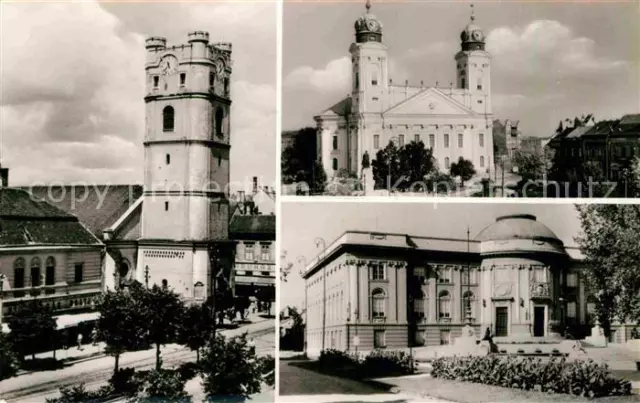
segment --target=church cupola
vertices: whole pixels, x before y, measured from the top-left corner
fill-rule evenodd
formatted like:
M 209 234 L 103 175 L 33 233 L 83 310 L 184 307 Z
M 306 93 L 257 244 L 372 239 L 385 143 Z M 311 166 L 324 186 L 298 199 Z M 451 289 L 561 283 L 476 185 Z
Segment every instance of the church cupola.
M 378 19 L 370 11 L 371 5 L 370 0 L 367 0 L 366 5 L 366 12 L 361 17 L 356 20 L 355 25 L 356 43 L 374 42 L 382 42 L 382 25 Z
M 475 24 L 475 18 L 473 9 L 473 5 L 471 5 L 472 11 L 469 24 L 465 28 L 460 35 L 461 39 L 461 47 L 463 51 L 484 50 L 485 46 L 485 37 L 483 32 L 480 27 Z

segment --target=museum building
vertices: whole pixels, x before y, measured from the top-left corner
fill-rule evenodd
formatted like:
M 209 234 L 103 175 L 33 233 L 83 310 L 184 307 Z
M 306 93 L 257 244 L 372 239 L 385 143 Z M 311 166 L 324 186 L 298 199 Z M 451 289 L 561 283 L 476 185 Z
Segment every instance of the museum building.
M 459 336 L 464 325 L 470 323 L 479 337 L 489 328 L 496 342 L 518 342 L 557 338 L 568 329 L 590 328 L 595 310 L 595 299 L 587 295 L 580 278 L 580 270 L 584 265 L 584 259 L 578 248 L 566 246 L 551 230 L 532 215 L 521 214 L 501 217 L 485 228 L 473 239 L 453 239 L 378 232 L 347 231 L 328 247 L 309 265 L 303 275 L 305 282 L 306 331 L 307 353 L 312 355 L 329 348 L 366 351 L 378 348 L 399 348 L 450 344 Z M 620 324 L 613 324 L 610 342 L 623 342 L 630 338 L 631 328 Z

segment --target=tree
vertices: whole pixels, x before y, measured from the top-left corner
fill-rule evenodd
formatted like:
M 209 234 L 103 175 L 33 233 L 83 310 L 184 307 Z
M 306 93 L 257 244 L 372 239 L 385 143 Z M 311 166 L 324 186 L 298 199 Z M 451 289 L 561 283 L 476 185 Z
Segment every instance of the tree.
M 212 320 L 211 322 L 212 313 L 210 307 L 205 304 L 194 304 L 186 308 L 182 320 L 179 339 L 181 344 L 185 345 L 193 351 L 196 351 L 196 362 L 199 362 L 200 356 L 200 351 L 205 345 L 212 333 Z
M 460 157 L 458 161 L 451 164 L 450 169 L 451 175 L 455 177 L 458 176 L 460 177 L 462 187 L 464 187 L 464 182 L 472 178 L 476 173 L 473 164 L 470 160 L 467 160 L 462 157 Z
M 401 187 L 404 189 L 409 188 L 417 190 L 425 190 L 423 189 L 417 189 L 414 184 L 425 184 L 425 177 L 435 170 L 435 161 L 431 149 L 426 149 L 424 143 L 421 141 L 418 142 L 412 141 L 399 150 L 399 162 L 401 173 L 407 178 Z
M 637 242 L 637 235 L 640 231 L 640 205 L 589 204 L 577 206 L 581 222 L 583 235 L 576 239 L 585 257 L 586 265 L 583 278 L 589 293 L 596 296 L 597 300 L 596 308 L 598 317 L 606 332 L 609 332 L 611 322 L 616 318 L 622 321 L 630 321 L 640 325 L 640 278 L 637 267 L 640 260 L 640 249 Z
M 302 316 L 298 311 L 296 307 L 289 306 L 286 308 L 293 323 L 290 329 L 285 336 L 280 338 L 280 349 L 284 350 L 291 349 L 289 350 L 300 351 L 304 349 L 304 333 L 305 325 Z M 283 315 L 284 311 L 280 314 Z
M 323 193 L 327 179 L 326 173 L 322 165 L 318 159 L 316 145 L 317 129 L 308 127 L 300 130 L 293 136 L 293 142 L 289 145 L 283 148 L 281 161 L 282 179 L 283 184 L 304 183 L 308 184 L 312 193 Z
M 210 340 L 204 350 L 201 365 L 202 384 L 208 400 L 212 402 L 242 401 L 251 395 L 257 393 L 261 390 L 261 383 L 263 379 L 262 364 L 255 354 L 255 347 L 249 345 L 246 334 L 227 339 L 223 335 L 218 335 Z
M 514 163 L 518 168 L 518 173 L 522 178 L 523 181 L 534 180 L 541 179 L 545 171 L 545 162 L 542 157 L 534 154 L 526 154 L 516 151 L 514 158 Z
M 4 333 L 0 332 L 0 380 L 6 379 L 11 377 L 15 375 L 19 368 L 19 360 L 14 351 L 13 346 L 9 340 L 9 338 Z
M 156 370 L 160 370 L 162 366 L 160 349 L 162 345 L 172 342 L 177 338 L 185 309 L 184 305 L 179 296 L 167 287 L 161 287 L 154 285 L 151 289 L 139 288 L 133 296 L 143 313 L 144 318 L 143 325 L 147 333 L 149 341 L 156 345 Z
M 98 305 L 100 316 L 97 322 L 97 328 L 100 339 L 104 340 L 107 347 L 105 352 L 115 358 L 114 374 L 118 373 L 120 355 L 138 344 L 145 337 L 145 331 L 142 325 L 144 320 L 143 313 L 136 302 L 127 290 L 119 289 L 115 291 L 108 290 L 101 296 Z M 132 290 L 142 286 L 136 282 L 130 285 Z
M 24 361 L 24 356 L 30 354 L 35 360 L 35 354 L 42 345 L 42 341 L 52 341 L 55 337 L 57 326 L 56 320 L 53 317 L 51 308 L 45 306 L 37 300 L 17 305 L 17 309 L 7 322 L 10 329 L 10 340 L 18 352 L 20 361 Z
M 375 182 L 375 187 L 379 189 L 386 189 L 390 186 L 393 187 L 400 179 L 402 175 L 400 168 L 399 151 L 393 142 L 391 140 L 385 148 L 378 151 L 375 158 L 372 162 L 373 177 Z
M 283 282 L 287 282 L 288 277 L 293 267 L 293 263 L 291 262 L 284 263 L 287 256 L 287 251 L 283 251 L 280 261 L 282 265 L 280 268 L 280 281 Z

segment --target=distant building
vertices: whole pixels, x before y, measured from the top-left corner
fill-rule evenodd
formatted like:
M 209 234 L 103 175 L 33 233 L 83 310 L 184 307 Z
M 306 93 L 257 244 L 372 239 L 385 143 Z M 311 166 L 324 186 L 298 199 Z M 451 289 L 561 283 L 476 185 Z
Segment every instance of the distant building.
M 238 214 L 232 217 L 229 230 L 230 237 L 236 244 L 236 250 L 233 271 L 233 276 L 236 296 L 254 297 L 263 293 L 272 294 L 275 301 L 275 280 L 276 276 L 275 257 L 277 252 L 275 247 L 276 233 L 276 215 L 264 215 Z
M 4 277 L 1 285 L 2 313 L 10 316 L 19 304 L 28 301 L 37 300 L 52 308 L 56 315 L 76 313 L 94 309 L 97 298 L 102 293 L 102 267 L 104 256 L 104 244 L 74 216 L 36 197 L 24 190 L 2 187 L 0 191 L 0 272 Z M 3 174 L 3 179 L 7 179 L 7 174 Z
M 630 114 L 618 119 L 598 122 L 592 125 L 565 128 L 562 132 L 555 134 L 545 146 L 555 154 L 556 160 L 560 162 L 567 175 L 569 180 L 580 180 L 581 171 L 586 164 L 591 164 L 602 172 L 603 178 L 614 181 L 619 180 L 623 177 L 623 170 L 630 167 L 635 157 L 640 157 L 640 114 Z
M 379 233 L 363 231 L 346 231 L 304 272 L 308 352 L 313 355 L 324 349 L 356 350 L 366 351 L 378 348 L 400 348 L 449 344 L 460 335 L 464 324 L 471 323 L 479 339 L 488 327 L 498 342 L 518 342 L 561 338 L 560 333 L 567 327 L 579 334 L 588 331 L 594 319 L 595 299 L 587 293 L 581 278 L 584 259 L 578 248 L 567 246 L 546 226 L 531 215 L 523 214 L 500 217 L 484 229 L 473 240 L 417 236 L 410 234 Z M 611 342 L 624 342 L 630 338 L 633 326 L 617 323 L 612 326 Z

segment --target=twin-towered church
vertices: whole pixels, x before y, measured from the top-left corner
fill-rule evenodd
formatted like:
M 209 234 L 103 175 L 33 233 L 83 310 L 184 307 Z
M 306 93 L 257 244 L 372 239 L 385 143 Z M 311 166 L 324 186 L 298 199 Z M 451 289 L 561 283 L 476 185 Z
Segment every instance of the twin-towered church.
M 318 156 L 328 176 L 332 177 L 342 170 L 360 174 L 363 156 L 367 153 L 373 160 L 378 150 L 385 148 L 392 140 L 399 148 L 412 141 L 422 141 L 427 148 L 431 148 L 440 171 L 448 172 L 450 164 L 462 157 L 471 161 L 479 175 L 488 172 L 494 163 L 492 134 L 491 77 L 491 56 L 485 49 L 485 37 L 483 31 L 474 22 L 474 15 L 461 34 L 461 48 L 455 55 L 456 81 L 449 86 L 410 86 L 406 83 L 394 83 L 389 75 L 388 62 L 388 47 L 384 44 L 382 23 L 370 12 L 371 4 L 367 2 L 366 11 L 355 23 L 355 41 L 350 47 L 352 66 L 352 87 L 349 96 L 324 111 L 314 118 L 318 126 L 317 136 Z

